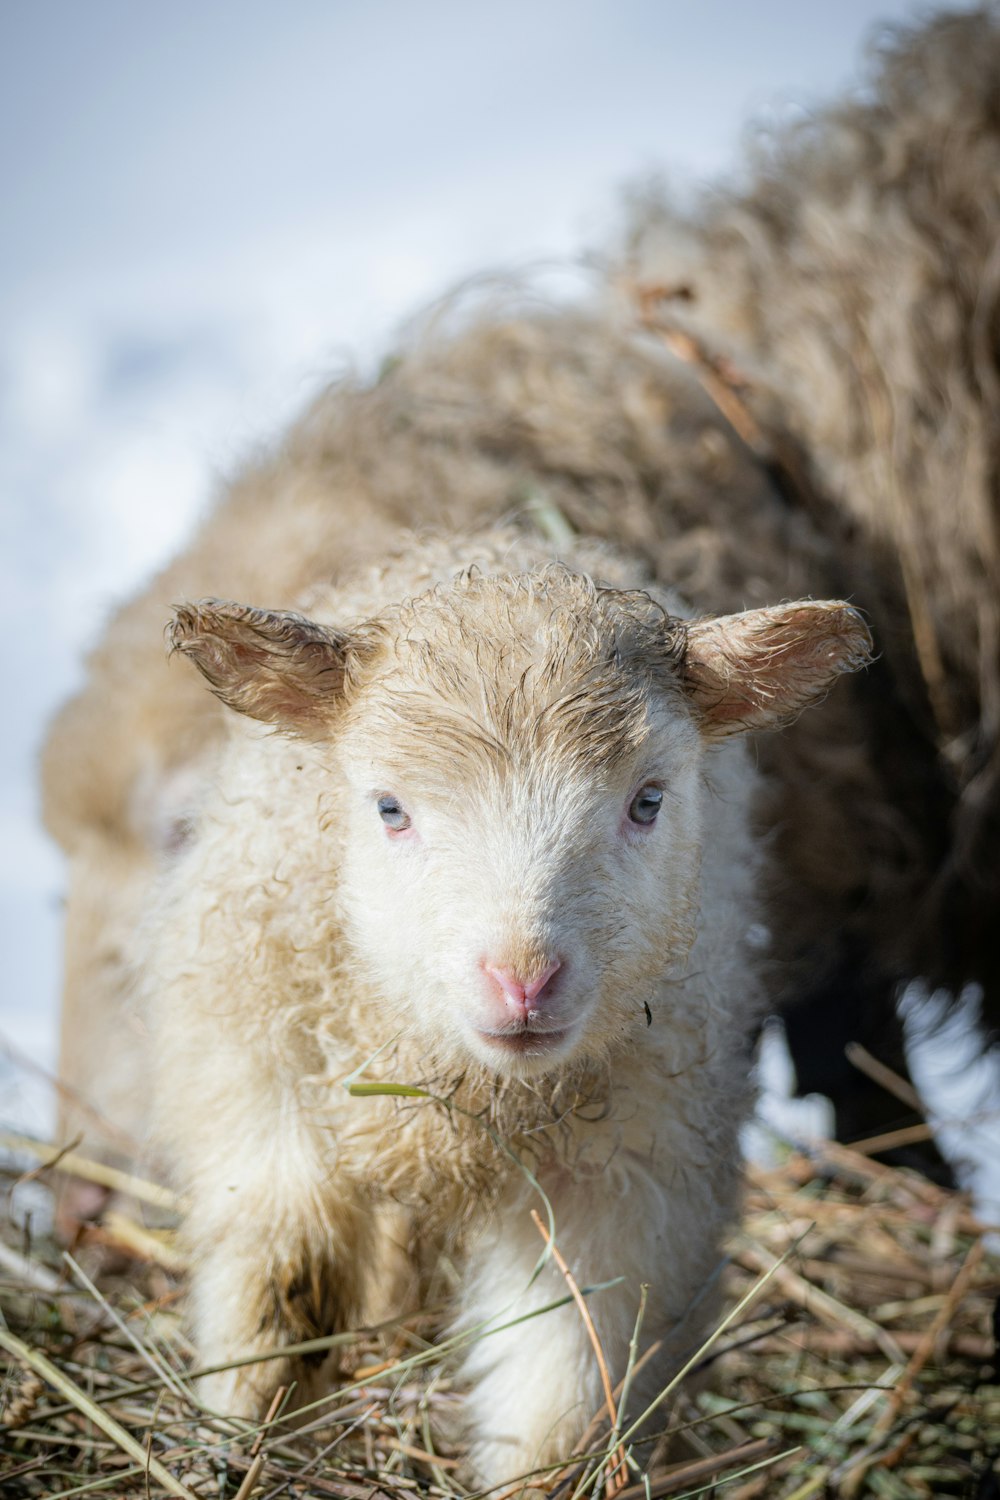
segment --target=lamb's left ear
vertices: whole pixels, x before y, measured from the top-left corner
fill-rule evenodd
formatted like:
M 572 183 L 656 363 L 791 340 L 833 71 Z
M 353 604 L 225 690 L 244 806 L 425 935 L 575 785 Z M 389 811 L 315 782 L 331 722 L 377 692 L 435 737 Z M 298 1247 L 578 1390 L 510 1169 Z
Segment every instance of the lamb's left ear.
M 801 601 L 693 623 L 689 628 L 682 670 L 684 684 L 698 711 L 704 732 L 712 739 L 740 732 L 774 729 L 794 719 L 808 704 L 824 696 L 838 675 L 860 669 L 871 661 L 872 638 L 860 612 L 842 601 Z
M 332 629 L 291 612 L 267 610 L 211 599 L 177 607 L 167 635 L 171 649 L 187 657 L 198 667 L 217 697 L 229 707 L 288 732 L 307 736 L 320 733 L 329 722 L 344 684 L 347 666 L 348 639 Z

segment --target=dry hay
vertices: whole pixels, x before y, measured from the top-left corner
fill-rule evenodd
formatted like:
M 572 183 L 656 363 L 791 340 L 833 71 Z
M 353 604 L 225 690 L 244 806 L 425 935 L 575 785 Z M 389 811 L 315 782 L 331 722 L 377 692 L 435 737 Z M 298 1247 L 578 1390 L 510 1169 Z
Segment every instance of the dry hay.
M 626 1391 L 615 1429 L 598 1413 L 585 1436 L 586 1452 L 562 1470 L 534 1475 L 532 1487 L 572 1500 L 592 1495 L 638 1500 L 723 1493 L 731 1500 L 820 1496 L 996 1496 L 1000 1465 L 1000 1385 L 993 1332 L 1000 1264 L 965 1196 L 932 1185 L 916 1174 L 874 1163 L 862 1150 L 824 1143 L 769 1170 L 749 1169 L 746 1213 L 724 1269 L 730 1313 L 689 1364 L 701 1393 L 668 1391 L 639 1434 Z M 338 1348 L 342 1373 L 337 1391 L 293 1425 L 276 1404 L 269 1422 L 241 1433 L 201 1410 L 191 1391 L 192 1355 L 179 1310 L 184 1276 L 171 1241 L 169 1195 L 154 1185 L 125 1177 L 99 1222 L 79 1227 L 67 1253 L 34 1225 L 52 1219 L 54 1186 L 70 1176 L 107 1182 L 108 1169 L 74 1155 L 7 1138 L 1 1261 L 0 1491 L 6 1497 L 108 1493 L 118 1496 L 341 1497 L 345 1500 L 464 1495 L 461 1448 L 443 1439 L 461 1408 L 445 1345 L 432 1343 L 441 1318 L 434 1308 L 404 1322 L 316 1342 Z M 633 1357 L 645 1349 L 639 1325 Z

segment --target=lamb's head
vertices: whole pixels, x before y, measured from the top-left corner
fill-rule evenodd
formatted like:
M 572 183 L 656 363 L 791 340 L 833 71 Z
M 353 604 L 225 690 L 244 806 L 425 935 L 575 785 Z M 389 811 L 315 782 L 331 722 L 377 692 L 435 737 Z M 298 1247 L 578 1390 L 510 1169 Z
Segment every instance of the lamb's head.
M 532 574 L 491 576 L 470 572 L 344 632 L 295 616 L 211 602 L 178 610 L 172 644 L 195 661 L 224 702 L 285 732 L 313 740 L 340 792 L 343 904 L 351 948 L 382 1001 L 439 1056 L 480 1063 L 502 1075 L 525 1076 L 600 1053 L 635 1026 L 661 979 L 683 964 L 694 932 L 701 855 L 705 757 L 714 741 L 740 730 L 776 727 L 826 690 L 837 674 L 866 662 L 871 641 L 861 617 L 846 604 L 805 602 L 692 624 L 672 616 L 645 594 L 605 589 L 559 565 Z

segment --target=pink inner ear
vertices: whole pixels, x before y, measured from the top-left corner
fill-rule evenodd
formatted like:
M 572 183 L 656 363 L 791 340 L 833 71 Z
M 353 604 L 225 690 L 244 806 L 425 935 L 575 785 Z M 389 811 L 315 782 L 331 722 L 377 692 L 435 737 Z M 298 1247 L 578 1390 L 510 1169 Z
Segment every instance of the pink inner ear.
M 776 728 L 796 717 L 807 706 L 825 694 L 838 676 L 866 665 L 871 657 L 871 636 L 859 612 L 840 601 L 805 601 L 697 623 L 689 628 L 684 681 L 709 735 Z

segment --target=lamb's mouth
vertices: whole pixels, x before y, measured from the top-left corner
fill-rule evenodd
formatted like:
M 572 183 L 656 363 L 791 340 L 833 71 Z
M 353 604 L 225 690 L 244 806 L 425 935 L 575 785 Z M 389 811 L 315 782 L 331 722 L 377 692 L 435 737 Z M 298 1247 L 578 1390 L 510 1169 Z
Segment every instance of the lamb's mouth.
M 557 1048 L 568 1039 L 573 1030 L 572 1026 L 556 1029 L 543 1030 L 526 1026 L 498 1030 L 476 1028 L 479 1037 L 489 1045 L 513 1055 L 522 1056 L 538 1055 Z

